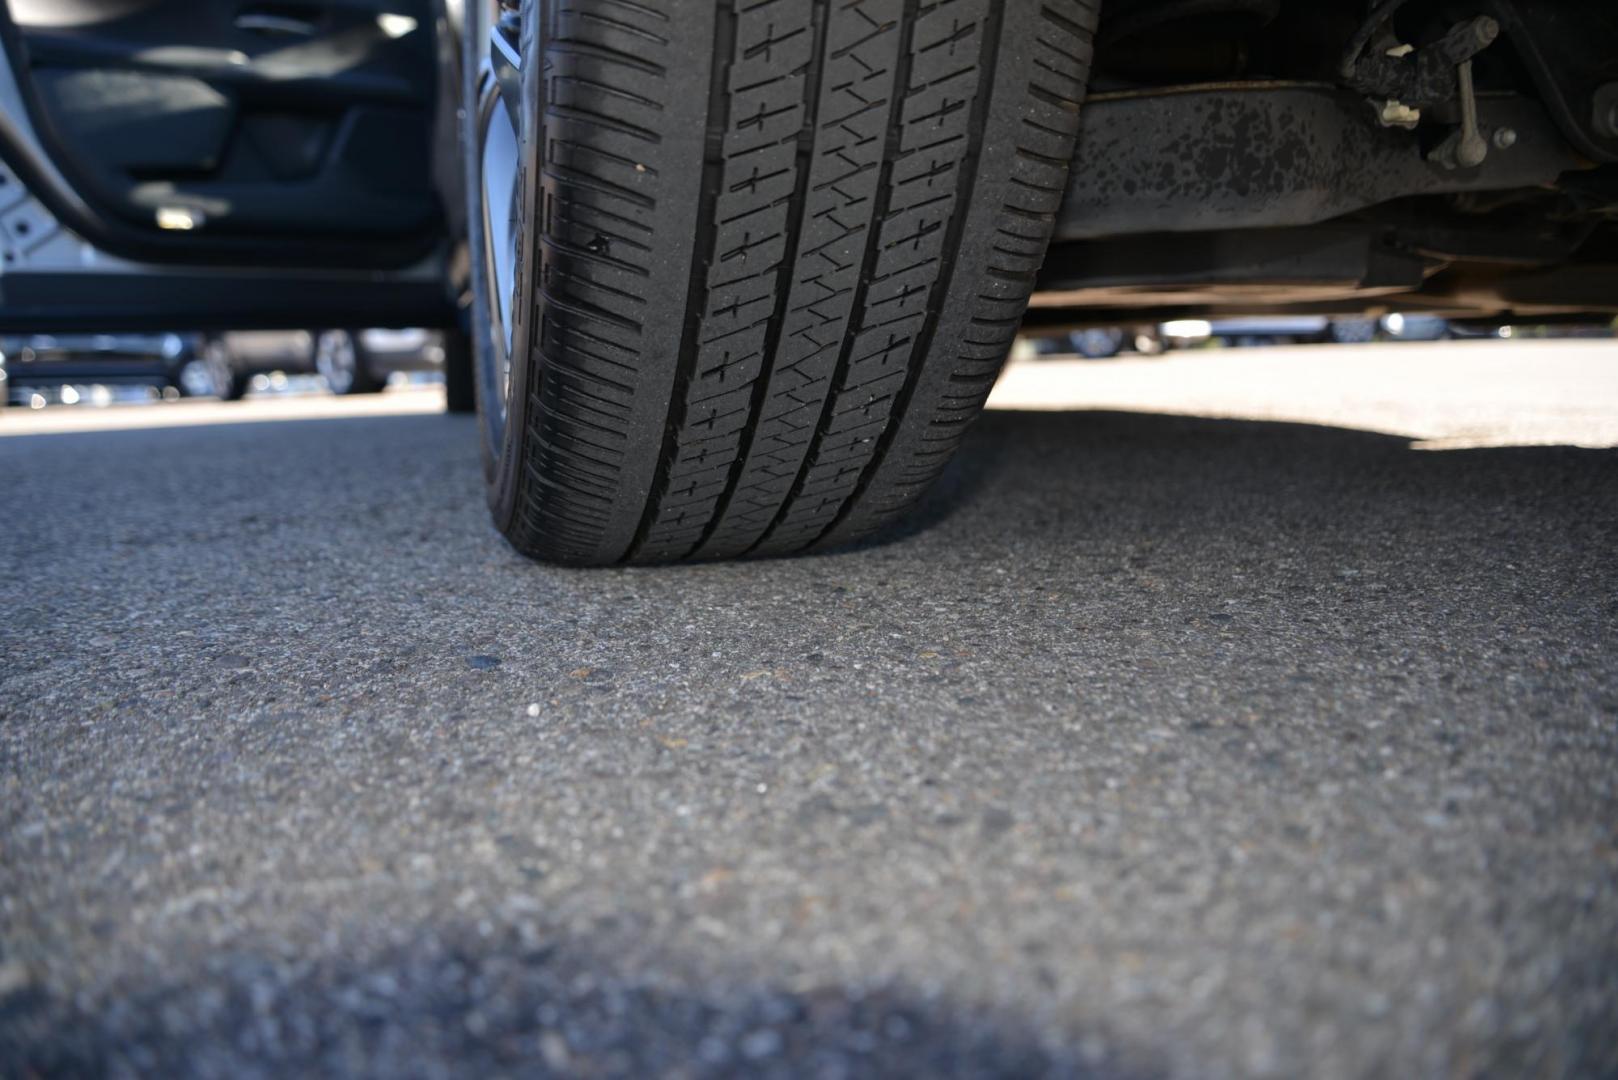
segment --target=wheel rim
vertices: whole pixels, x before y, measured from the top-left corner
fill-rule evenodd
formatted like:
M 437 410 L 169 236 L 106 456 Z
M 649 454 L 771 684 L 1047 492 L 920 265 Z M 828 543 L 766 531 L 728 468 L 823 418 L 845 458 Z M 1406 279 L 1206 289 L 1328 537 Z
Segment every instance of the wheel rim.
M 315 363 L 318 374 L 323 377 L 332 393 L 343 394 L 352 389 L 357 375 L 357 356 L 352 337 L 345 331 L 328 331 L 321 334 L 317 341 Z
M 186 395 L 196 397 L 214 396 L 222 399 L 227 398 L 232 378 L 232 370 L 224 345 L 215 339 L 203 345 L 198 354 L 184 364 L 180 370 L 178 380 L 181 389 Z
M 207 358 L 198 357 L 186 362 L 180 371 L 178 381 L 183 392 L 189 397 L 224 396 L 214 367 Z
M 1123 342 L 1123 332 L 1117 329 L 1107 328 L 1092 328 L 1077 332 L 1073 337 L 1074 346 L 1081 355 L 1091 359 L 1105 359 L 1114 356 L 1121 350 Z
M 1337 320 L 1331 324 L 1331 335 L 1335 341 L 1345 344 L 1368 343 L 1374 339 L 1377 325 L 1370 320 L 1360 319 Z
M 497 401 L 502 417 L 505 413 L 510 384 L 510 362 L 513 346 L 512 308 L 516 284 L 518 211 L 515 205 L 518 146 L 516 133 L 497 107 L 498 96 L 494 95 L 487 112 L 481 160 L 482 177 L 485 273 L 489 286 L 486 304 L 496 362 Z
M 520 237 L 522 229 L 521 191 L 518 181 L 522 163 L 521 135 L 514 100 L 520 72 L 520 54 L 512 14 L 499 18 L 500 0 L 480 0 L 474 5 L 473 40 L 478 65 L 474 78 L 477 182 L 474 212 L 479 217 L 481 250 L 473 255 L 480 261 L 483 284 L 479 303 L 490 330 L 486 378 L 485 408 L 497 442 L 503 438 L 512 387 L 512 358 L 524 353 L 518 306 L 522 275 Z

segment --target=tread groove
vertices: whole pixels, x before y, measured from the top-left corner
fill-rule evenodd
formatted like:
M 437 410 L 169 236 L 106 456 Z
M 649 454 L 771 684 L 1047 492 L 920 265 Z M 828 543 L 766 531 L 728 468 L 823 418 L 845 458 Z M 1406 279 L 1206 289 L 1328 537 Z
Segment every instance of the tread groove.
M 709 87 L 706 128 L 709 148 L 703 162 L 702 201 L 694 226 L 699 248 L 692 255 L 687 290 L 686 317 L 670 403 L 662 437 L 662 448 L 653 488 L 623 561 L 632 561 L 644 547 L 668 490 L 685 411 L 687 392 L 696 370 L 700 351 L 701 316 L 707 305 L 709 268 L 716 259 L 718 240 L 715 218 L 722 185 L 723 157 L 714 145 L 716 130 L 721 140 L 728 126 L 729 93 L 728 84 L 736 26 L 735 0 L 717 0 Z
M 910 72 L 910 53 L 919 0 L 905 0 L 901 21 L 901 38 L 897 53 L 882 160 L 876 190 L 876 204 L 865 240 L 860 273 L 851 308 L 856 318 L 860 316 L 880 250 L 880 224 L 886 215 L 892 170 L 900 149 L 902 109 Z M 762 536 L 748 549 L 750 553 L 769 543 L 787 515 L 801 496 L 809 471 L 824 438 L 838 398 L 837 388 L 846 378 L 850 355 L 859 333 L 851 325 L 845 333 L 814 435 L 787 496 Z
M 777 269 L 776 299 L 763 349 L 764 369 L 755 382 L 750 404 L 750 415 L 756 417 L 761 414 L 773 381 L 774 367 L 768 361 L 777 354 L 791 293 L 791 279 L 797 263 L 798 246 L 802 235 L 802 212 L 808 193 L 811 163 L 818 124 L 818 102 L 821 64 L 816 62 L 825 49 L 828 0 L 815 0 L 812 12 L 811 62 L 805 76 L 803 98 L 804 115 L 796 142 L 797 174 L 789 203 L 788 218 L 790 233 L 780 265 Z M 751 454 L 758 427 L 756 423 L 745 427 L 738 452 L 728 472 L 725 488 L 699 538 L 686 554 L 698 552 L 708 543 L 724 519 L 733 501 L 747 461 Z

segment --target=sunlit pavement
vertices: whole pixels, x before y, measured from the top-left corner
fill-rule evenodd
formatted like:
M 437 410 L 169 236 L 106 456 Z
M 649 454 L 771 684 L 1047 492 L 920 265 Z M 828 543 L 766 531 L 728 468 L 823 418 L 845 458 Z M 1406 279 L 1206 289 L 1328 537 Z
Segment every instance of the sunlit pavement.
M 237 402 L 222 402 L 211 398 L 112 404 L 103 407 L 50 405 L 39 409 L 16 405 L 0 413 L 0 436 L 159 428 L 274 421 L 424 414 L 444 411 L 444 396 L 442 386 L 399 386 L 380 393 L 339 397 L 317 389 L 294 394 L 253 396 Z
M 1012 364 L 991 398 L 991 406 L 1010 409 L 1113 409 L 1223 418 L 1320 424 L 1404 436 L 1425 450 L 1537 445 L 1618 446 L 1618 340 L 1542 340 L 1177 351 L 1151 358 L 1128 354 L 1105 362 L 1061 357 Z
M 1618 1070 L 1618 454 L 1613 437 L 1617 356 L 1610 346 L 1489 344 L 1216 353 L 1019 366 L 916 521 L 881 545 L 809 559 L 595 572 L 540 567 L 515 556 L 486 525 L 473 421 L 434 413 L 426 397 L 383 395 L 356 416 L 325 400 L 141 409 L 205 423 L 120 430 L 119 409 L 82 411 L 98 429 L 36 433 L 76 410 L 8 410 L 0 449 L 0 1074 L 419 1075 L 549 1072 L 604 1075 L 1599 1076 Z
M 1157 357 L 1128 354 L 1102 362 L 1073 357 L 1023 358 L 1009 366 L 989 404 L 1002 410 L 1120 410 L 1219 418 L 1320 424 L 1403 436 L 1425 449 L 1460 449 L 1496 446 L 1567 445 L 1594 448 L 1618 446 L 1618 341 L 1550 341 L 1177 350 Z M 282 420 L 419 414 L 442 411 L 442 385 L 405 383 L 378 394 L 334 398 L 308 378 L 291 380 L 282 392 L 262 392 L 238 403 L 207 399 L 113 405 L 105 408 L 15 407 L 1 414 L 0 436 Z

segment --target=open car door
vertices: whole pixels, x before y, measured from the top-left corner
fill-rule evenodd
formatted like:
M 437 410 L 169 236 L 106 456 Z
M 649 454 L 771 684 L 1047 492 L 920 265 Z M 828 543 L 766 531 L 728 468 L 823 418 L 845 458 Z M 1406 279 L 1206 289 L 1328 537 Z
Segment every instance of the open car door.
M 434 165 L 447 158 L 455 187 L 454 75 L 441 70 L 438 0 L 0 0 L 0 326 L 16 329 L 350 325 L 439 325 L 454 317 L 446 281 L 448 218 L 459 213 L 460 190 L 441 191 Z

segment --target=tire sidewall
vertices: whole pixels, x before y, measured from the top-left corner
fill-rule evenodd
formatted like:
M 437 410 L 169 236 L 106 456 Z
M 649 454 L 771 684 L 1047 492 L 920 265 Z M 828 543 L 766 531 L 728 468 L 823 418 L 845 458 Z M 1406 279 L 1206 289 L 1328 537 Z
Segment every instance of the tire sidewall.
M 523 103 L 520 113 L 518 190 L 523 193 L 520 251 L 517 262 L 516 299 L 512 306 L 513 343 L 503 425 L 498 419 L 498 360 L 493 335 L 487 262 L 482 166 L 484 118 L 478 95 L 480 50 L 489 47 L 477 34 L 479 20 L 469 7 L 463 32 L 463 150 L 466 172 L 468 250 L 473 299 L 468 328 L 473 354 L 473 382 L 488 503 L 497 529 L 507 530 L 514 516 L 526 435 L 531 361 L 530 329 L 536 309 L 531 296 L 534 207 L 536 198 L 535 127 L 539 115 L 538 36 L 541 9 L 538 0 L 524 0 L 522 7 Z M 497 115 L 491 122 L 504 122 Z M 502 107 L 496 97 L 495 110 Z

